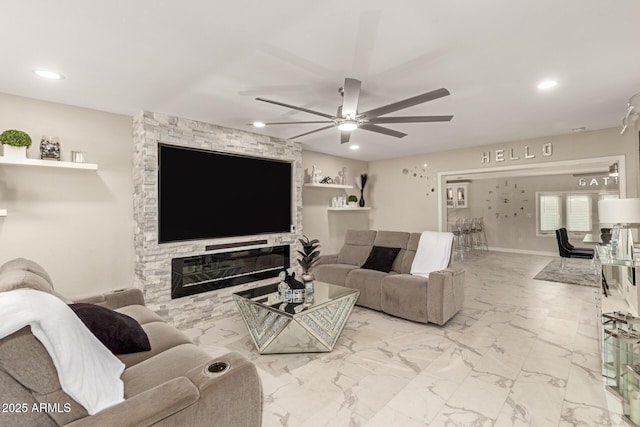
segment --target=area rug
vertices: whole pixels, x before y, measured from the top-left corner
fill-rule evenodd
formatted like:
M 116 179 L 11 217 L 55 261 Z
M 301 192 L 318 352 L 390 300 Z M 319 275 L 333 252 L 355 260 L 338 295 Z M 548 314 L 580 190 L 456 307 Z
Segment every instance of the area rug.
M 594 274 L 594 267 L 590 260 L 578 259 L 567 259 L 565 267 L 561 272 L 561 260 L 557 259 L 549 262 L 533 279 L 585 286 L 599 287 L 601 284 L 600 274 Z

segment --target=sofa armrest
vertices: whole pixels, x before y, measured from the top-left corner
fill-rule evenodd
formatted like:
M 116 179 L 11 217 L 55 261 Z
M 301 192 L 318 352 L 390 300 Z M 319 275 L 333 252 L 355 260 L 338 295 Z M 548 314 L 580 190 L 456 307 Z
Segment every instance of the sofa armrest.
M 231 352 L 215 358 L 211 362 L 188 371 L 186 375 L 196 386 L 200 393 L 200 400 L 198 404 L 188 408 L 170 419 L 173 425 L 207 425 L 257 427 L 261 427 L 262 417 L 262 391 L 260 379 L 255 365 L 242 355 L 236 352 Z M 223 362 L 228 366 L 220 372 L 211 372 L 208 367 L 217 362 Z
M 145 305 L 143 293 L 140 289 L 134 288 L 124 288 L 104 293 L 77 299 L 73 302 L 80 303 L 87 303 L 94 304 L 106 307 L 110 309 L 114 309 L 130 305 Z
M 226 354 L 190 370 L 183 376 L 178 377 L 127 399 L 92 416 L 88 416 L 68 424 L 69 427 L 101 427 L 106 425 L 123 426 L 197 426 L 204 425 L 227 426 L 260 427 L 262 419 L 262 393 L 260 380 L 254 364 L 237 352 Z M 209 369 L 214 363 L 226 362 L 226 368 L 218 372 L 214 369 Z
M 464 268 L 458 267 L 448 267 L 448 268 L 430 273 L 427 288 L 427 316 L 429 322 L 443 325 L 461 309 L 464 301 L 464 280 L 465 272 Z
M 199 390 L 187 377 L 182 376 L 173 379 L 137 395 L 133 396 L 118 404 L 105 409 L 92 416 L 86 416 L 67 425 L 71 427 L 98 427 L 110 425 L 115 426 L 150 426 L 196 403 L 199 399 Z

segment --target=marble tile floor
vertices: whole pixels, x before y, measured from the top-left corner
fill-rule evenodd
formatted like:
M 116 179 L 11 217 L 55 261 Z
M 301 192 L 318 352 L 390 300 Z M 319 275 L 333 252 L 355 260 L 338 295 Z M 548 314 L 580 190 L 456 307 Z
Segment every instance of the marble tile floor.
M 240 352 L 256 364 L 262 380 L 264 400 L 263 427 L 365 426 L 369 427 L 416 426 L 622 426 L 619 401 L 606 391 L 602 381 L 598 340 L 599 310 L 599 289 L 531 279 L 550 261 L 550 257 L 493 252 L 481 252 L 465 258 L 466 282 L 464 309 L 443 327 L 410 322 L 360 307 L 355 308 L 333 352 L 316 354 L 258 355 L 239 314 L 186 332 L 198 345 L 215 355 L 230 351 Z

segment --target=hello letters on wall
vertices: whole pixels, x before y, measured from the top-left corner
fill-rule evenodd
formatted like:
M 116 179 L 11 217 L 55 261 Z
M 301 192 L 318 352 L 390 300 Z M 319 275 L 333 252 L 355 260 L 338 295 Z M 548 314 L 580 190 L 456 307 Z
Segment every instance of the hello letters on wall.
M 493 161 L 497 162 L 512 161 L 523 159 L 532 159 L 536 157 L 536 151 L 529 146 L 525 145 L 523 150 L 520 150 L 512 148 L 508 150 L 502 149 L 497 149 L 493 151 L 483 151 L 481 155 L 481 164 L 490 163 L 492 160 L 492 152 L 493 154 Z M 553 155 L 553 147 L 552 143 L 543 143 L 541 149 L 538 153 L 545 157 L 549 157 Z

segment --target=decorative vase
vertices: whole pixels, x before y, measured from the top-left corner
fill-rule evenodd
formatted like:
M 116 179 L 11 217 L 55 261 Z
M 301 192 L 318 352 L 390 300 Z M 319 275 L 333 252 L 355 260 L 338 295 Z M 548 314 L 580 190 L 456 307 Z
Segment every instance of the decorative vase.
M 358 202 L 360 207 L 364 207 L 365 205 L 365 201 L 363 195 L 363 193 L 364 189 L 361 189 L 361 196 L 359 202 Z
M 302 279 L 304 283 L 305 287 L 305 300 L 304 302 L 308 304 L 312 304 L 314 301 L 314 285 L 313 281 L 314 277 L 310 274 L 306 273 L 302 275 Z
M 3 155 L 5 158 L 18 159 L 26 159 L 26 153 L 27 147 L 23 146 L 14 146 L 6 144 L 3 144 Z
M 61 161 L 60 144 L 58 137 L 53 136 L 42 136 L 40 144 L 40 149 L 41 159 L 46 160 L 54 160 Z

